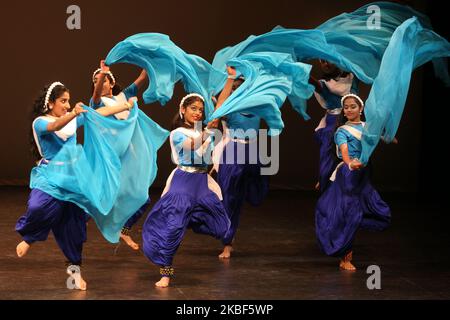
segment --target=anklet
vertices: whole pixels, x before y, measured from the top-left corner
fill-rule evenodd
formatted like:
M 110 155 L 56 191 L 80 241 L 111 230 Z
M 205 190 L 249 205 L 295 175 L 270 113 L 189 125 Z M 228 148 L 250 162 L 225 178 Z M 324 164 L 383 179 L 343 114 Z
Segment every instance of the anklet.
M 130 236 L 131 232 L 131 229 L 127 227 L 123 227 L 121 231 L 121 234 L 128 236 Z
M 163 277 L 172 277 L 174 274 L 174 268 L 172 267 L 161 267 L 160 270 L 160 275 Z

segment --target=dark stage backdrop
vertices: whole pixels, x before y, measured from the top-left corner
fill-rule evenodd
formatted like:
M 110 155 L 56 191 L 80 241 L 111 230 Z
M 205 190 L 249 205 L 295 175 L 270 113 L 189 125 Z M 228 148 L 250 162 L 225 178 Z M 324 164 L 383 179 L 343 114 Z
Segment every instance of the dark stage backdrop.
M 187 52 L 199 55 L 211 62 L 215 52 L 224 47 L 241 41 L 251 34 L 260 34 L 268 31 L 277 25 L 293 28 L 313 28 L 330 18 L 344 12 L 352 11 L 369 2 L 356 0 L 346 1 L 203 1 L 52 1 L 43 0 L 30 2 L 14 1 L 0 2 L 0 27 L 2 31 L 1 71 L 2 115 L 0 147 L 2 151 L 0 170 L 0 185 L 26 185 L 33 162 L 29 154 L 29 112 L 32 102 L 44 85 L 58 80 L 70 87 L 72 105 L 78 101 L 88 102 L 91 92 L 91 76 L 98 63 L 116 43 L 133 34 L 144 32 L 158 32 L 170 35 L 171 39 Z M 423 133 L 424 129 L 433 127 L 425 122 L 432 121 L 432 116 L 425 113 L 430 110 L 430 96 L 424 96 L 424 89 L 427 94 L 441 94 L 436 99 L 442 102 L 447 91 L 440 89 L 441 84 L 432 77 L 432 68 L 426 65 L 414 73 L 405 112 L 398 133 L 399 145 L 380 145 L 373 156 L 374 172 L 373 181 L 381 191 L 415 192 L 426 189 L 426 185 L 436 182 L 429 175 L 438 175 L 439 169 L 429 165 L 430 152 L 426 150 L 430 139 L 434 139 L 434 135 Z M 271 179 L 272 188 L 303 189 L 312 189 L 316 181 L 318 166 L 318 148 L 313 139 L 313 130 L 324 113 L 313 97 L 309 102 L 309 110 L 312 120 L 306 122 L 286 104 L 283 108 L 285 129 L 281 136 L 279 173 Z M 179 85 L 173 100 L 163 107 L 158 104 L 141 106 L 146 113 L 165 128 L 169 129 L 171 120 L 177 110 L 177 105 L 184 92 Z M 158 153 L 159 173 L 154 185 L 162 186 L 173 167 L 170 157 L 168 142 Z M 140 72 L 136 67 L 128 65 L 118 65 L 111 67 L 120 84 L 125 86 L 132 82 Z M 444 19 L 435 18 L 439 9 L 424 1 L 406 1 L 421 12 L 429 13 L 439 33 L 443 33 Z M 74 3 L 81 8 L 81 30 L 70 30 L 66 27 L 67 7 Z M 368 91 L 366 86 L 361 93 L 366 99 Z

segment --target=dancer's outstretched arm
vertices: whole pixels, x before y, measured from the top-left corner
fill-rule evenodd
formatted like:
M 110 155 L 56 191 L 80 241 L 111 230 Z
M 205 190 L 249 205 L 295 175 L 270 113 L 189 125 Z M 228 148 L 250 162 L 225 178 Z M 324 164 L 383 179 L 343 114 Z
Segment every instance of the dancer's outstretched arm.
M 81 101 L 75 105 L 75 106 L 71 112 L 69 112 L 65 115 L 58 118 L 53 122 L 49 122 L 47 126 L 47 130 L 50 131 L 58 131 L 62 129 L 64 127 L 71 121 L 80 114 L 83 113 L 87 112 L 87 111 L 83 109 Z
M 105 60 L 101 60 L 100 62 L 100 66 L 101 72 L 99 73 L 99 77 L 97 82 L 95 83 L 94 88 L 92 99 L 95 105 L 96 104 L 100 104 L 101 100 L 101 96 L 103 87 L 103 83 L 105 79 L 107 72 L 109 72 L 109 67 L 105 65 Z
M 106 117 L 107 116 L 114 115 L 114 114 L 122 112 L 126 110 L 131 110 L 132 107 L 133 109 L 134 103 L 134 99 L 130 98 L 128 101 L 122 104 L 117 105 L 113 106 L 99 107 L 101 108 L 96 109 L 96 112 Z
M 148 79 L 147 72 L 143 68 L 141 72 L 140 74 L 136 80 L 135 79 L 134 84 L 139 88 L 141 88 L 144 84 L 147 79 Z M 150 79 L 149 80 L 150 82 Z

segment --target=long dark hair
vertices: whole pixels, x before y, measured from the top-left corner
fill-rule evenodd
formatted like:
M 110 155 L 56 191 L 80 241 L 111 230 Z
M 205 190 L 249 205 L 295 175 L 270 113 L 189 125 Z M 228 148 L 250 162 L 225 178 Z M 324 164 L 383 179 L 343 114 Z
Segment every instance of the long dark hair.
M 177 113 L 174 117 L 172 123 L 172 129 L 170 130 L 174 130 L 180 127 L 189 128 L 189 129 L 193 128 L 192 126 L 186 123 L 185 122 L 183 118 L 181 118 L 179 112 L 177 112 Z M 197 96 L 193 96 L 188 98 L 183 102 L 182 108 L 183 107 L 187 108 L 186 107 L 193 103 L 197 101 L 202 103 L 204 105 L 204 101 L 199 97 Z M 204 119 L 204 113 L 203 115 L 202 122 Z
M 38 160 L 42 158 L 37 147 L 36 141 L 34 139 L 33 129 L 32 126 L 33 122 L 37 117 L 42 116 L 48 114 L 50 110 L 46 110 L 44 106 L 45 102 L 45 98 L 48 90 L 51 84 L 45 86 L 33 103 L 30 115 L 30 129 L 29 133 L 30 151 L 34 160 Z M 53 89 L 49 97 L 49 102 L 54 102 L 66 92 L 69 92 L 68 88 L 62 85 L 56 85 Z

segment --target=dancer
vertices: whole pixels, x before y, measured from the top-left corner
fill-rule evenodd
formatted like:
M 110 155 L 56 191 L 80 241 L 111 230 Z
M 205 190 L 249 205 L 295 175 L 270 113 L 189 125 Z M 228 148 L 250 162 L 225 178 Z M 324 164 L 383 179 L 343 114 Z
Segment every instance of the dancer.
M 217 177 L 217 181 L 222 190 L 223 198 L 223 203 L 231 222 L 231 226 L 226 235 L 222 240 L 224 247 L 222 252 L 218 257 L 222 259 L 227 259 L 231 257 L 231 253 L 233 249 L 232 245 L 238 228 L 242 206 L 246 200 L 252 205 L 259 206 L 267 194 L 268 190 L 268 176 L 261 176 L 261 165 L 257 154 L 258 150 L 258 141 L 257 139 L 261 120 L 259 116 L 241 112 L 234 112 L 223 118 L 223 127 L 225 128 L 224 141 L 225 144 L 218 168 Z M 240 77 L 233 81 L 231 94 L 244 82 L 244 77 Z M 233 149 L 228 154 L 233 156 L 233 159 L 227 159 L 227 150 Z M 252 163 L 251 159 L 257 159 L 257 163 Z
M 143 242 L 144 254 L 155 264 L 160 266 L 161 279 L 154 284 L 158 287 L 168 287 L 172 276 L 174 275 L 173 258 L 183 238 L 187 228 L 191 228 L 194 232 L 213 236 L 218 239 L 223 239 L 230 226 L 230 222 L 222 202 L 222 194 L 219 186 L 208 173 L 208 165 L 211 161 L 211 154 L 214 142 L 213 128 L 217 128 L 219 120 L 210 121 L 205 129 L 201 130 L 201 122 L 204 118 L 204 99 L 200 94 L 192 93 L 184 97 L 180 104 L 180 109 L 174 121 L 174 129 L 171 133 L 170 138 L 172 157 L 177 166 L 168 179 L 166 186 L 160 199 L 155 205 L 145 221 L 143 229 Z M 216 109 L 220 106 L 230 94 L 236 73 L 234 69 L 228 68 L 229 77 L 218 99 Z
M 336 168 L 331 177 L 332 183 L 322 194 L 318 201 L 316 209 L 316 233 L 320 247 L 327 255 L 340 257 L 340 269 L 355 271 L 355 266 L 351 263 L 353 251 L 352 247 L 356 232 L 360 227 L 372 230 L 384 230 L 390 225 L 390 208 L 381 198 L 370 182 L 370 168 L 365 166 L 358 160 L 361 154 L 361 141 L 363 128 L 365 124 L 361 119 L 364 104 L 359 96 L 352 94 L 347 94 L 341 100 L 341 105 L 347 122 L 336 130 L 335 139 L 338 156 L 342 161 Z
M 319 61 L 321 69 L 323 73 L 323 79 L 317 80 L 310 76 L 310 83 L 314 85 L 315 89 L 314 95 L 319 103 L 326 111 L 325 115 L 321 120 L 318 126 L 315 130 L 314 137 L 319 145 L 319 180 L 315 186 L 316 190 L 324 191 L 329 186 L 329 178 L 336 166 L 336 161 L 333 155 L 334 145 L 333 138 L 339 116 L 342 110 L 341 103 L 342 96 L 351 93 L 358 93 L 358 81 L 352 73 L 346 72 L 340 69 L 335 65 L 327 61 L 320 59 Z
M 34 242 L 46 240 L 50 231 L 54 234 L 55 240 L 65 256 L 68 264 L 67 272 L 72 275 L 75 266 L 79 271 L 82 260 L 82 252 L 83 244 L 86 240 L 86 231 L 85 214 L 83 210 L 72 202 L 59 200 L 37 188 L 33 188 L 29 196 L 27 210 L 24 216 L 20 217 L 16 225 L 16 230 L 24 240 L 17 245 L 16 250 L 18 257 L 24 257 Z M 87 112 L 82 106 L 81 102 L 76 104 L 72 111 L 68 112 L 70 108 L 70 97 L 69 90 L 61 82 L 55 82 L 45 88 L 34 104 L 32 112 L 33 120 L 30 137 L 32 154 L 38 159 L 37 166 L 47 166 L 65 144 L 76 144 L 76 129 L 84 124 L 84 118 L 83 113 Z M 108 116 L 129 109 L 134 105 L 129 102 L 115 107 L 105 107 L 97 109 L 97 112 L 104 116 Z M 86 290 L 86 283 L 79 272 L 79 277 L 76 288 L 82 290 Z M 51 176 L 46 178 L 50 180 Z
M 100 68 L 94 71 L 92 79 L 93 83 L 93 94 L 90 100 L 90 106 L 96 109 L 105 105 L 101 97 L 113 98 L 111 99 L 127 100 L 136 97 L 139 89 L 144 85 L 148 75 L 144 69 L 137 79 L 133 83 L 123 90 L 121 90 L 120 86 L 116 83 L 116 79 L 108 66 L 105 65 L 105 60 L 100 60 Z M 122 229 L 120 237 L 126 244 L 134 250 L 138 250 L 140 245 L 131 238 L 131 230 L 148 208 L 150 203 L 150 196 L 145 203 L 131 216 Z M 120 119 L 127 119 L 129 112 L 125 111 L 114 115 L 114 118 Z
M 93 74 L 92 78 L 93 86 L 93 92 L 92 96 L 90 100 L 90 106 L 96 109 L 96 108 L 104 106 L 104 104 L 101 98 L 103 97 L 114 98 L 118 96 L 122 93 L 125 95 L 126 99 L 129 99 L 137 96 L 138 90 L 140 88 L 144 85 L 147 78 L 147 74 L 145 70 L 142 70 L 140 75 L 133 83 L 123 90 L 120 87 L 116 82 L 116 79 L 108 66 L 105 65 L 105 61 L 101 59 L 100 64 L 100 68 L 96 69 Z

